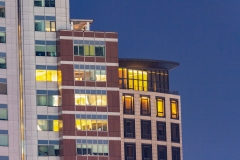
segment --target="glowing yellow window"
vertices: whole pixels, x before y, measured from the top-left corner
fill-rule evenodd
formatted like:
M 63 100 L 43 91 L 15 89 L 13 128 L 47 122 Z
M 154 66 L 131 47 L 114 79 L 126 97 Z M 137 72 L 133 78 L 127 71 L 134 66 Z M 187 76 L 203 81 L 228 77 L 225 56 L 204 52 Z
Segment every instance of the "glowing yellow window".
M 57 83 L 57 70 L 47 70 L 47 81 L 52 82 L 52 81 L 56 81 Z
M 122 78 L 123 73 L 123 69 L 121 68 L 118 69 L 119 78 Z
M 160 117 L 165 117 L 165 110 L 164 99 L 160 98 L 158 98 L 157 97 L 156 102 L 157 116 Z
M 91 56 L 95 56 L 95 46 L 91 45 L 88 47 L 90 48 L 90 52 L 89 55 Z
M 46 70 L 36 70 L 36 81 L 46 81 L 47 79 L 47 74 L 46 76 L 47 72 Z
M 178 101 L 176 100 L 171 100 L 171 118 L 174 119 L 178 119 L 179 118 L 178 107 Z
M 86 105 L 86 98 L 85 94 L 75 94 L 75 105 Z
M 59 120 L 53 120 L 53 131 L 55 132 L 59 132 L 60 127 L 59 124 Z

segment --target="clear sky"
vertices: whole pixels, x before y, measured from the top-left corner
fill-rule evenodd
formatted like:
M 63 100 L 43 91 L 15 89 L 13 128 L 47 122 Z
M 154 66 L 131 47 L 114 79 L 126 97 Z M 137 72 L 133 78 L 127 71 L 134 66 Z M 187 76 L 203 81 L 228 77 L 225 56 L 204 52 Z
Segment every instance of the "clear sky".
M 94 19 L 91 30 L 104 31 L 113 31 L 118 32 L 119 38 L 119 57 L 126 57 L 156 59 L 175 61 L 180 63 L 180 67 L 173 69 L 170 73 L 170 89 L 177 90 L 181 93 L 182 107 L 183 151 L 184 160 L 240 160 L 240 96 L 240 11 L 240 0 L 134 0 L 70 0 L 71 4 L 71 18 Z

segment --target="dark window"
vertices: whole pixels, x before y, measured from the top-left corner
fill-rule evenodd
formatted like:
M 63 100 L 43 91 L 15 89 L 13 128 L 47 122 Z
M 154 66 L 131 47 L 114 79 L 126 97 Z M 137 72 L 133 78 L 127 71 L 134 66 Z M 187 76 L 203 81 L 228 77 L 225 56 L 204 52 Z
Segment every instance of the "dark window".
M 140 100 L 141 100 L 141 115 L 151 115 L 151 110 L 149 101 L 149 97 L 146 97 L 142 96 Z
M 141 138 L 144 139 L 151 139 L 151 121 L 149 120 L 141 120 Z
M 180 148 L 178 147 L 172 147 L 172 160 L 181 160 L 180 155 Z
M 142 160 L 152 160 L 152 145 L 148 144 L 142 144 Z
M 166 123 L 164 122 L 157 122 L 157 140 L 160 140 L 165 141 L 166 139 Z
M 0 43 L 6 43 L 6 32 L 4 32 L 0 31 Z
M 171 99 L 170 101 L 171 105 L 170 103 L 171 107 L 171 118 L 174 119 L 179 119 L 179 114 L 178 101 L 174 99 Z
M 41 156 L 59 156 L 59 145 L 38 145 L 38 155 Z
M 124 137 L 127 138 L 134 138 L 135 136 L 135 120 L 133 119 L 124 119 Z
M 178 142 L 179 144 L 180 140 L 179 129 L 179 124 L 171 123 L 171 138 L 172 142 Z
M 127 114 L 134 114 L 134 105 L 133 101 L 134 99 L 133 95 L 123 95 L 123 104 L 124 108 L 123 106 L 124 110 L 124 113 Z
M 159 145 L 158 148 L 158 160 L 167 160 L 167 148 L 168 147 L 164 146 Z
M 125 142 L 124 147 L 125 160 L 136 160 L 136 148 L 134 143 L 126 143 Z
M 0 57 L 0 69 L 6 69 L 6 58 L 2 57 Z
M 7 84 L 5 83 L 1 83 L 0 81 L 0 94 L 8 95 L 7 94 Z
M 5 6 L 0 6 L 0 17 L 4 18 L 5 16 Z
M 103 45 L 102 47 L 98 46 L 95 46 L 95 55 L 98 56 L 105 56 L 104 49 Z
M 45 0 L 45 7 L 55 7 L 55 0 Z

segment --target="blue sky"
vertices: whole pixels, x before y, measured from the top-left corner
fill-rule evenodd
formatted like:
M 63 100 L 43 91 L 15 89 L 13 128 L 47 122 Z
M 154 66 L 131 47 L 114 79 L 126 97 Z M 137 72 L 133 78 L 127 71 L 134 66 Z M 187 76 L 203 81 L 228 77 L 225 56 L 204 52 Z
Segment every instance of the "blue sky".
M 71 0 L 71 18 L 94 19 L 91 30 L 102 31 L 111 31 L 118 32 L 119 38 L 119 57 L 145 58 L 167 60 L 179 62 L 181 65 L 170 72 L 170 89 L 180 91 L 182 103 L 183 152 L 184 160 L 240 160 L 240 155 L 239 149 L 240 147 L 240 107 L 239 103 L 240 85 L 240 20 L 239 10 L 240 6 L 240 1 L 234 0 L 149 0 L 151 1 L 141 0 L 134 1 L 132 0 L 125 1 L 115 0 L 91 0 L 85 1 Z

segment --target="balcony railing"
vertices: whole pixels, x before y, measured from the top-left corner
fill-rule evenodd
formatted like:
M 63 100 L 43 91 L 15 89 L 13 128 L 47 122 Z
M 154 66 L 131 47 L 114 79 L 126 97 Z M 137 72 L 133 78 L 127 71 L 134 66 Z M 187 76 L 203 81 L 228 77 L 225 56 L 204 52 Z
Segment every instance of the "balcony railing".
M 178 91 L 174 91 L 167 89 L 156 88 L 150 87 L 142 87 L 138 86 L 122 85 L 120 83 L 119 88 L 121 89 L 136 90 L 141 91 L 145 91 L 156 92 L 170 94 L 179 95 L 179 92 Z

